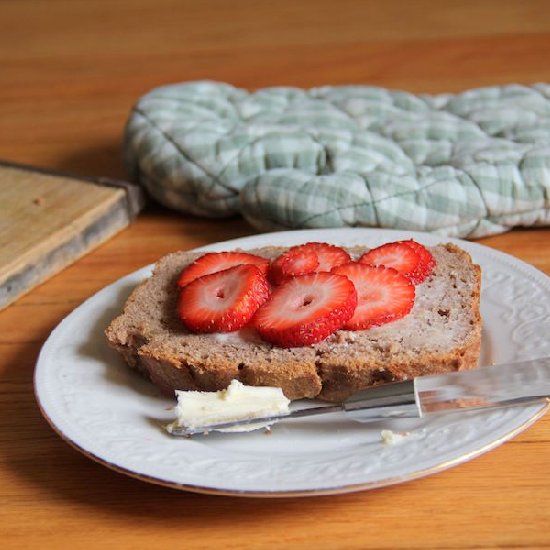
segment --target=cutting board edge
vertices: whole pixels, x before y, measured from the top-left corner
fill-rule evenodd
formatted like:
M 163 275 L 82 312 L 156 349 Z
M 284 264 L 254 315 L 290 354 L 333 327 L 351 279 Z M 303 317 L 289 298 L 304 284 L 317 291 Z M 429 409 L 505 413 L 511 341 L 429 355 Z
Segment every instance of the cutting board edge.
M 116 201 L 112 202 L 104 212 L 78 234 L 70 236 L 54 247 L 43 251 L 32 264 L 24 264 L 16 271 L 0 282 L 0 310 L 8 306 L 38 285 L 55 275 L 98 246 L 102 244 L 129 225 L 132 219 L 127 207 L 127 198 L 126 193 L 120 193 Z

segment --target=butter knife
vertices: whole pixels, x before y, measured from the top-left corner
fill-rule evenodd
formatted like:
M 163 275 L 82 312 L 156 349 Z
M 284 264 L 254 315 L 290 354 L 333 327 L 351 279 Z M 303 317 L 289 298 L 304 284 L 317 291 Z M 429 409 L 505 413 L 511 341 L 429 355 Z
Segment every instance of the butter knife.
M 188 436 L 215 431 L 237 431 L 253 425 L 262 428 L 268 427 L 279 421 L 342 412 L 349 418 L 359 422 L 370 422 L 385 419 L 408 418 L 420 418 L 434 414 L 544 403 L 550 396 L 550 357 L 544 357 L 539 359 L 477 368 L 473 370 L 418 377 L 410 380 L 380 385 L 362 391 L 340 404 L 298 409 L 279 416 L 248 418 L 220 424 L 205 425 L 198 427 L 172 426 L 168 432 L 174 436 Z

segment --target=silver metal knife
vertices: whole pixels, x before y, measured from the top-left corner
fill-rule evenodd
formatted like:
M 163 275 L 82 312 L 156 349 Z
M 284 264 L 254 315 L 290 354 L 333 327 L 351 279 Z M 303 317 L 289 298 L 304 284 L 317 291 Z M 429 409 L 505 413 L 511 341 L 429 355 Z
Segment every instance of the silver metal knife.
M 370 388 L 356 394 L 341 404 L 299 409 L 285 415 L 259 418 L 250 418 L 219 424 L 209 425 L 193 428 L 172 426 L 169 431 L 173 436 L 186 436 L 213 431 L 221 431 L 254 425 L 260 427 L 267 427 L 281 420 L 344 412 L 347 417 L 359 422 L 370 422 L 384 419 L 407 418 L 420 418 L 432 414 L 533 404 L 541 404 L 550 397 L 550 356 L 521 362 L 482 367 L 469 371 L 419 377 L 406 381 L 386 384 Z

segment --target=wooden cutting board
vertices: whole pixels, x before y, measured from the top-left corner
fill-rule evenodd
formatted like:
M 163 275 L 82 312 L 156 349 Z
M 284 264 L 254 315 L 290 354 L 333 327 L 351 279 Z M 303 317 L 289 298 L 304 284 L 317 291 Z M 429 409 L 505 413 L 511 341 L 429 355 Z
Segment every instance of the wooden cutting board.
M 0 309 L 5 307 L 27 291 L 62 269 L 128 225 L 138 213 L 144 204 L 143 195 L 140 188 L 133 184 L 102 178 L 83 178 L 56 174 L 40 169 L 0 162 Z

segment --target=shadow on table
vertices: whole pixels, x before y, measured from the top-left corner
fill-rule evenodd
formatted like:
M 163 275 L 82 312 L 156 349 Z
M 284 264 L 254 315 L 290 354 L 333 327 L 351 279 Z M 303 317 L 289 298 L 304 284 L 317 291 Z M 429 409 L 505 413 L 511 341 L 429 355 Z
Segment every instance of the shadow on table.
M 91 147 L 89 146 L 80 150 L 75 150 L 60 160 L 54 168 L 65 173 L 84 176 L 100 176 L 124 180 L 128 180 L 128 174 L 124 166 L 122 144 L 122 136 L 120 141 L 116 140 L 104 143 L 99 143 Z

